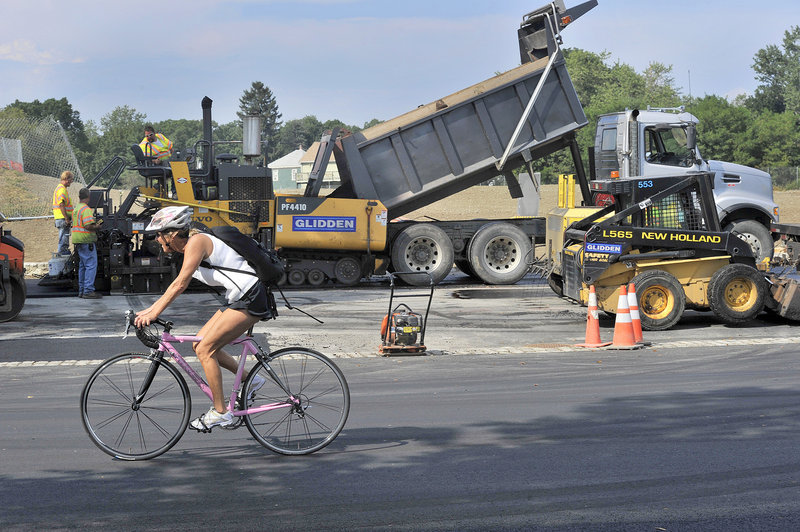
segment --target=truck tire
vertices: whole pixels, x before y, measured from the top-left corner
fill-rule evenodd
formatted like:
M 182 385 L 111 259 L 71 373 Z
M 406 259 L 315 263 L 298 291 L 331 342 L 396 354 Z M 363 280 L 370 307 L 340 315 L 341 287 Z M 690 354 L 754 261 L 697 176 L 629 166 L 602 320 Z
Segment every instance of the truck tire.
M 480 280 L 472 269 L 471 265 L 468 259 L 455 259 L 455 264 L 458 268 L 461 271 L 472 279 L 475 280 Z
M 751 321 L 763 310 L 765 304 L 767 285 L 763 275 L 756 269 L 744 264 L 728 264 L 718 270 L 712 277 L 709 283 L 708 292 L 711 309 L 717 317 L 727 324 L 739 324 Z
M 662 270 L 649 270 L 641 273 L 633 278 L 631 282 L 635 284 L 642 330 L 657 331 L 671 329 L 680 319 L 685 309 L 685 295 L 682 285 L 674 276 Z
M 470 241 L 467 254 L 472 268 L 476 276 L 486 284 L 497 285 L 515 284 L 527 274 L 529 267 L 527 261 L 531 251 L 531 240 L 521 229 L 508 223 L 500 222 L 486 224 L 479 229 Z
M 0 312 L 0 322 L 5 322 L 14 319 L 19 314 L 23 307 L 26 297 L 26 287 L 22 278 L 16 275 L 12 275 L 9 277 L 9 281 L 11 288 L 11 309 L 5 312 Z
M 724 230 L 735 234 L 747 242 L 750 246 L 757 262 L 762 262 L 765 258 L 772 259 L 774 254 L 774 243 L 771 235 L 769 229 L 760 223 L 754 220 L 741 220 L 730 223 L 726 226 Z
M 394 270 L 405 283 L 415 286 L 428 286 L 431 280 L 425 275 L 412 274 L 418 272 L 426 272 L 430 274 L 434 284 L 438 284 L 449 274 L 453 266 L 454 254 L 452 243 L 446 233 L 440 228 L 431 224 L 423 223 L 409 226 L 401 231 L 395 239 L 392 245 L 391 256 Z

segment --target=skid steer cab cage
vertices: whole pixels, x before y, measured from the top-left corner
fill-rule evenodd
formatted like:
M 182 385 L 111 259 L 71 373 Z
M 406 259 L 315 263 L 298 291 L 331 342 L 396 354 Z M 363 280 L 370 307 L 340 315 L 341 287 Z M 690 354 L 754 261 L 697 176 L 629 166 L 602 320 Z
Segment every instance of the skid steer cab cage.
M 400 355 L 414 355 L 423 354 L 427 349 L 424 343 L 425 333 L 435 285 L 429 272 L 410 272 L 402 275 L 414 275 L 427 276 L 430 291 L 421 292 L 419 287 L 411 287 L 415 292 L 395 294 L 396 275 L 392 273 L 387 273 L 390 283 L 390 294 L 387 314 L 384 316 L 381 328 L 381 337 L 382 341 L 379 351 L 383 356 Z M 427 305 L 424 315 L 413 312 L 409 306 L 403 303 L 394 306 L 395 300 L 401 298 L 427 298 Z
M 738 235 L 722 231 L 712 199 L 713 174 L 699 173 L 694 175 L 656 180 L 599 180 L 591 183 L 592 192 L 612 195 L 616 199 L 613 204 L 574 224 L 566 232 L 567 239 L 584 244 L 582 259 L 582 282 L 588 285 L 595 283 L 612 264 L 619 263 L 633 263 L 651 260 L 696 259 L 729 255 L 731 262 L 742 262 L 755 267 L 755 260 L 750 248 Z

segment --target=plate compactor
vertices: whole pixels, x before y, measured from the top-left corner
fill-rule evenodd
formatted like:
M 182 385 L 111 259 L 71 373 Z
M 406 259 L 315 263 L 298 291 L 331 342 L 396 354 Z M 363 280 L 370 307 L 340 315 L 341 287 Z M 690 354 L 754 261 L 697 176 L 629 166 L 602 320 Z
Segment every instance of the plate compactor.
M 383 356 L 421 354 L 425 352 L 427 348 L 424 344 L 425 331 L 433 295 L 434 285 L 432 277 L 426 272 L 419 272 L 429 276 L 430 292 L 405 294 L 395 294 L 395 275 L 391 273 L 388 274 L 390 282 L 390 294 L 388 312 L 383 319 L 381 327 L 381 335 L 382 343 L 378 350 Z M 423 297 L 427 298 L 427 307 L 424 315 L 412 311 L 410 307 L 403 303 L 393 306 L 396 298 L 414 298 L 419 298 Z

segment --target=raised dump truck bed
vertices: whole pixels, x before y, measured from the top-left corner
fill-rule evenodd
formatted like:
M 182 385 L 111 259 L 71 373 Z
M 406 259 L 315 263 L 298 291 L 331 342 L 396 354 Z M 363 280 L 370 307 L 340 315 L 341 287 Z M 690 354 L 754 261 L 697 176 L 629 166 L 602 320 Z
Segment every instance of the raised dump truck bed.
M 560 53 L 554 59 L 544 58 L 525 64 L 368 129 L 341 138 L 341 151 L 334 151 L 342 182 L 334 196 L 379 199 L 388 209 L 392 219 L 504 173 L 497 167 L 518 125 L 522 128 L 507 157 L 506 169 L 520 167 L 524 156 L 531 160 L 565 147 L 573 132 L 587 124 L 587 120 Z M 546 77 L 527 116 L 526 109 L 546 71 Z

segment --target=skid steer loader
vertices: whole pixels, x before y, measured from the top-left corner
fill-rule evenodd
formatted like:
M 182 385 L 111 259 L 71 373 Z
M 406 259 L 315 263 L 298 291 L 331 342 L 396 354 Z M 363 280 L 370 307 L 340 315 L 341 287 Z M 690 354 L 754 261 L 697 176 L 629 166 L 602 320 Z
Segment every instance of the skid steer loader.
M 737 235 L 721 229 L 713 198 L 713 173 L 699 173 L 660 179 L 600 180 L 590 182 L 591 192 L 612 195 L 615 201 L 607 207 L 574 207 L 574 201 L 562 196 L 558 207 L 548 214 L 546 245 L 551 266 L 549 284 L 557 294 L 586 305 L 590 286 L 595 285 L 599 309 L 615 314 L 620 284 L 634 283 L 638 297 L 642 328 L 646 330 L 664 330 L 673 327 L 680 319 L 685 309 L 711 311 L 720 320 L 729 324 L 740 324 L 750 321 L 766 308 L 790 319 L 800 319 L 800 293 L 797 281 L 769 272 L 769 262 L 757 263 L 749 245 Z

